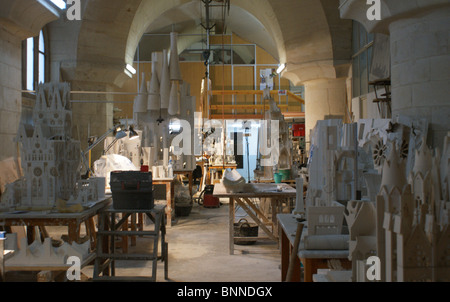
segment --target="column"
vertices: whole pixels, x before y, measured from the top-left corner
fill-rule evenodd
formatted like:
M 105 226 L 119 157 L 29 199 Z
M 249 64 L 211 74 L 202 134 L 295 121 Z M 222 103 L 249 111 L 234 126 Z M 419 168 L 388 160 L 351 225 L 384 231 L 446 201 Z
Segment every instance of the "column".
M 450 49 L 449 45 L 450 25 L 450 7 L 435 10 L 413 18 L 401 19 L 391 23 L 389 27 L 390 35 L 392 98 L 393 118 L 398 114 L 415 117 L 425 117 L 428 121 L 429 129 L 427 143 L 434 147 L 438 147 L 442 150 L 443 140 L 450 128 L 450 103 L 449 99 L 450 91 Z
M 347 113 L 347 99 L 346 82 L 347 78 L 338 78 L 336 79 L 320 79 L 308 81 L 304 83 L 305 89 L 305 117 L 306 141 L 310 142 L 310 132 L 315 126 L 318 120 L 331 119 L 344 119 Z M 307 150 L 311 146 L 307 143 Z

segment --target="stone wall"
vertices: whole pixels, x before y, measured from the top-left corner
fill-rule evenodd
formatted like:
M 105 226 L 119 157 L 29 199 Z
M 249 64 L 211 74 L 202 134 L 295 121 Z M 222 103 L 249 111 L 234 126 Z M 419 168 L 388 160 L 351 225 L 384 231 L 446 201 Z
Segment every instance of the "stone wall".
M 13 141 L 17 133 L 21 117 L 21 71 L 22 61 L 21 40 L 8 32 L 4 28 L 0 27 L 0 116 L 0 161 L 10 157 L 17 157 L 17 144 Z

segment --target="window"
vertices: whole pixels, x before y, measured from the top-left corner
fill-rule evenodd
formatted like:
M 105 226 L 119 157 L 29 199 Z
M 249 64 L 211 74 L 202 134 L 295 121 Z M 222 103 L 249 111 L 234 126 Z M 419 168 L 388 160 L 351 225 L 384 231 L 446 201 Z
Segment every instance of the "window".
M 48 79 L 47 57 L 48 57 L 46 41 L 45 35 L 45 31 L 41 29 L 39 36 L 30 38 L 24 41 L 23 46 L 24 59 L 23 66 L 23 88 L 30 91 L 35 90 L 37 83 L 45 83 Z
M 353 81 L 352 79 L 353 92 L 352 93 L 353 97 L 364 95 L 373 90 L 373 87 L 369 86 L 368 82 L 371 64 L 372 56 L 372 50 L 373 46 L 374 34 L 367 33 L 366 29 L 359 23 L 353 20 L 352 51 L 353 53 L 352 60 Z

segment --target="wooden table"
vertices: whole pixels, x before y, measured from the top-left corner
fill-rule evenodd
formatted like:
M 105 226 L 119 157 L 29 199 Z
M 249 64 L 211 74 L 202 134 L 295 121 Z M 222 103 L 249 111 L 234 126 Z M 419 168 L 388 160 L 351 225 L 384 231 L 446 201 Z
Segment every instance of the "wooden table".
M 17 211 L 0 213 L 0 225 L 5 226 L 25 226 L 29 227 L 36 226 L 42 227 L 49 226 L 68 226 L 68 242 L 70 243 L 75 242 L 80 243 L 80 225 L 84 222 L 86 222 L 88 226 L 87 231 L 91 241 L 91 247 L 95 248 L 96 244 L 96 236 L 93 221 L 94 216 L 96 216 L 100 210 L 109 205 L 112 201 L 111 196 L 107 195 L 106 197 L 96 202 L 91 203 L 91 206 L 81 212 L 73 213 L 64 213 L 48 211 Z
M 252 239 L 272 240 L 278 242 L 278 234 L 277 227 L 278 225 L 276 219 L 277 209 L 281 202 L 287 199 L 296 197 L 296 190 L 287 184 L 251 184 L 244 184 L 243 192 L 235 193 L 227 192 L 226 188 L 221 184 L 216 184 L 214 188 L 213 196 L 221 198 L 229 198 L 229 251 L 231 255 L 234 254 L 234 240 L 248 241 L 249 237 L 235 237 L 234 233 L 235 213 L 235 202 L 249 215 L 268 237 L 250 237 Z M 257 207 L 251 200 L 253 198 L 271 198 L 272 207 L 271 220 L 262 212 Z M 276 190 L 279 185 L 283 189 L 280 191 Z M 266 226 L 271 226 L 271 230 Z
M 252 182 L 257 183 L 275 183 L 274 179 L 259 178 L 252 181 Z M 294 180 L 288 179 L 290 180 L 281 180 L 281 183 L 286 183 L 290 184 L 295 185 L 296 181 Z
M 166 187 L 166 199 L 167 203 L 166 207 L 167 225 L 169 227 L 171 227 L 172 223 L 172 213 L 173 209 L 172 206 L 174 203 L 174 183 L 175 177 L 171 177 L 173 178 L 156 178 L 152 179 L 152 184 L 155 185 L 165 185 Z
M 329 268 L 329 261 L 333 259 L 339 260 L 344 269 L 351 268 L 351 263 L 348 259 L 349 254 L 349 250 L 305 250 L 304 247 L 303 240 L 301 239 L 295 265 L 292 281 L 297 282 L 301 281 L 300 263 L 302 263 L 304 268 L 304 282 L 313 282 L 313 275 L 316 274 L 318 269 L 325 268 Z M 296 215 L 290 214 L 278 214 L 277 216 L 280 227 L 281 245 L 281 280 L 285 282 L 289 264 L 290 256 L 291 250 L 292 252 L 297 226 Z M 307 231 L 306 222 L 304 222 L 304 226 L 302 234 L 302 239 L 307 235 Z
M 68 226 L 68 241 L 70 244 L 74 242 L 80 243 L 80 225 L 84 222 L 87 226 L 86 230 L 91 240 L 91 252 L 87 258 L 81 263 L 81 267 L 83 267 L 91 262 L 95 259 L 96 237 L 96 232 L 93 218 L 104 208 L 110 205 L 112 201 L 111 196 L 106 196 L 105 198 L 90 204 L 92 205 L 81 212 L 75 213 L 63 213 L 47 211 L 20 211 L 0 213 L 0 225 L 7 226 L 24 226 L 31 227 L 37 226 L 41 227 L 50 226 Z M 38 277 L 38 281 L 53 281 L 56 275 L 68 270 L 67 269 L 71 266 L 66 264 L 56 265 L 15 265 L 9 265 L 5 264 L 5 271 L 39 271 Z

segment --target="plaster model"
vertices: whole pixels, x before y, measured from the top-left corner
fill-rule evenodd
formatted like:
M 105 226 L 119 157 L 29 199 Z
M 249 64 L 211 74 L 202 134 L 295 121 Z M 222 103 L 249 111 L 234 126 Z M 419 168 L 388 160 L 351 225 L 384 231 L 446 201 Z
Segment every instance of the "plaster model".
M 441 207 L 438 211 L 435 207 L 437 196 L 443 196 L 438 192 L 434 192 L 436 187 L 432 184 L 437 181 L 430 171 L 434 160 L 423 139 L 421 147 L 416 153 L 414 166 L 409 178 L 410 183 L 406 182 L 405 164 L 394 145 L 384 167 L 381 188 L 377 198 L 377 221 L 383 221 L 377 227 L 377 253 L 382 263 L 382 279 L 386 281 L 449 281 L 450 263 L 448 259 L 450 252 L 448 225 L 439 220 Z
M 150 84 L 150 88 L 148 92 L 148 102 L 147 109 L 150 110 L 159 110 L 161 106 L 160 85 L 157 72 L 157 64 L 158 58 L 156 55 L 156 53 L 152 53 L 152 62 L 154 62 L 152 65 L 152 71 Z
M 160 85 L 161 107 L 163 109 L 168 109 L 169 105 L 170 92 L 171 88 L 170 75 L 168 59 L 168 53 L 166 49 L 164 49 L 163 52 L 163 58 L 161 74 Z
M 273 174 L 279 169 L 291 169 L 292 161 L 292 156 L 291 151 L 293 147 L 292 142 L 289 137 L 289 131 L 288 126 L 281 111 L 270 94 L 270 88 L 266 87 L 263 92 L 263 102 L 269 104 L 269 110 L 266 111 L 264 115 L 264 122 L 265 124 L 260 127 L 258 132 L 260 145 L 259 152 L 259 156 L 257 164 L 257 169 L 254 171 L 255 175 L 268 179 L 273 179 Z M 276 140 L 278 143 L 278 148 L 274 148 Z M 279 131 L 274 131 L 272 127 L 277 127 Z
M 307 215 L 308 235 L 340 235 L 342 231 L 343 220 L 345 207 L 341 204 L 335 201 L 329 206 L 311 206 L 307 207 Z
M 358 282 L 363 282 L 367 281 L 367 266 L 366 262 L 369 256 L 376 256 L 377 252 L 376 221 L 376 214 L 375 203 L 370 201 L 362 201 L 355 200 L 347 202 L 345 217 L 349 230 L 349 258 L 352 262 L 352 280 Z
M 67 257 L 75 256 L 79 258 L 82 263 L 89 254 L 90 244 L 89 240 L 82 244 L 74 243 L 70 244 L 65 241 L 61 246 L 56 248 L 52 246 L 52 241 L 50 237 L 45 238 L 43 243 L 39 240 L 35 240 L 32 244 L 28 245 L 27 242 L 27 238 L 21 238 L 21 248 L 16 250 L 12 257 L 8 258 L 5 263 L 6 266 L 19 266 L 23 267 L 30 266 L 66 266 Z
M 223 177 L 221 181 L 227 192 L 242 192 L 244 186 L 246 182 L 244 177 L 243 177 L 234 169 L 226 169 L 223 174 Z
M 12 192 L 7 200 L 1 199 L 10 207 L 33 209 L 49 209 L 53 207 L 58 199 L 69 200 L 78 203 L 85 202 L 87 197 L 97 195 L 90 192 L 98 192 L 98 188 L 89 189 L 88 185 L 98 185 L 96 181 L 80 184 L 80 175 L 79 168 L 81 161 L 80 142 L 75 140 L 71 137 L 72 129 L 72 114 L 70 100 L 70 87 L 68 83 L 48 83 L 37 86 L 36 99 L 33 111 L 33 119 L 34 127 L 30 128 L 24 124 L 20 125 L 17 139 L 21 146 L 21 163 L 24 177 L 14 183 Z
M 296 183 L 296 202 L 294 210 L 291 212 L 294 214 L 305 214 L 305 209 L 303 189 L 303 178 L 300 177 L 295 179 Z
M 142 77 L 139 93 L 136 97 L 135 100 L 134 106 L 133 108 L 135 113 L 144 113 L 147 111 L 148 101 L 148 93 L 146 80 L 144 71 L 142 74 L 141 79 Z
M 167 58 L 167 50 L 152 53 L 152 74 L 148 96 L 149 103 L 146 111 L 134 110 L 136 113 L 134 117 L 135 129 L 141 131 L 140 157 L 137 166 L 139 168 L 141 164 L 148 165 L 152 173 L 153 178 L 165 178 L 173 176 L 173 170 L 179 170 L 184 169 L 193 170 L 195 166 L 194 138 L 195 130 L 185 128 L 194 126 L 195 98 L 190 95 L 190 85 L 182 80 L 178 57 L 177 34 L 171 32 L 170 59 Z M 180 121 L 187 121 L 188 127 L 185 123 L 181 125 L 182 130 L 192 134 L 187 136 L 169 132 L 173 125 Z M 140 103 L 135 101 L 136 106 Z

